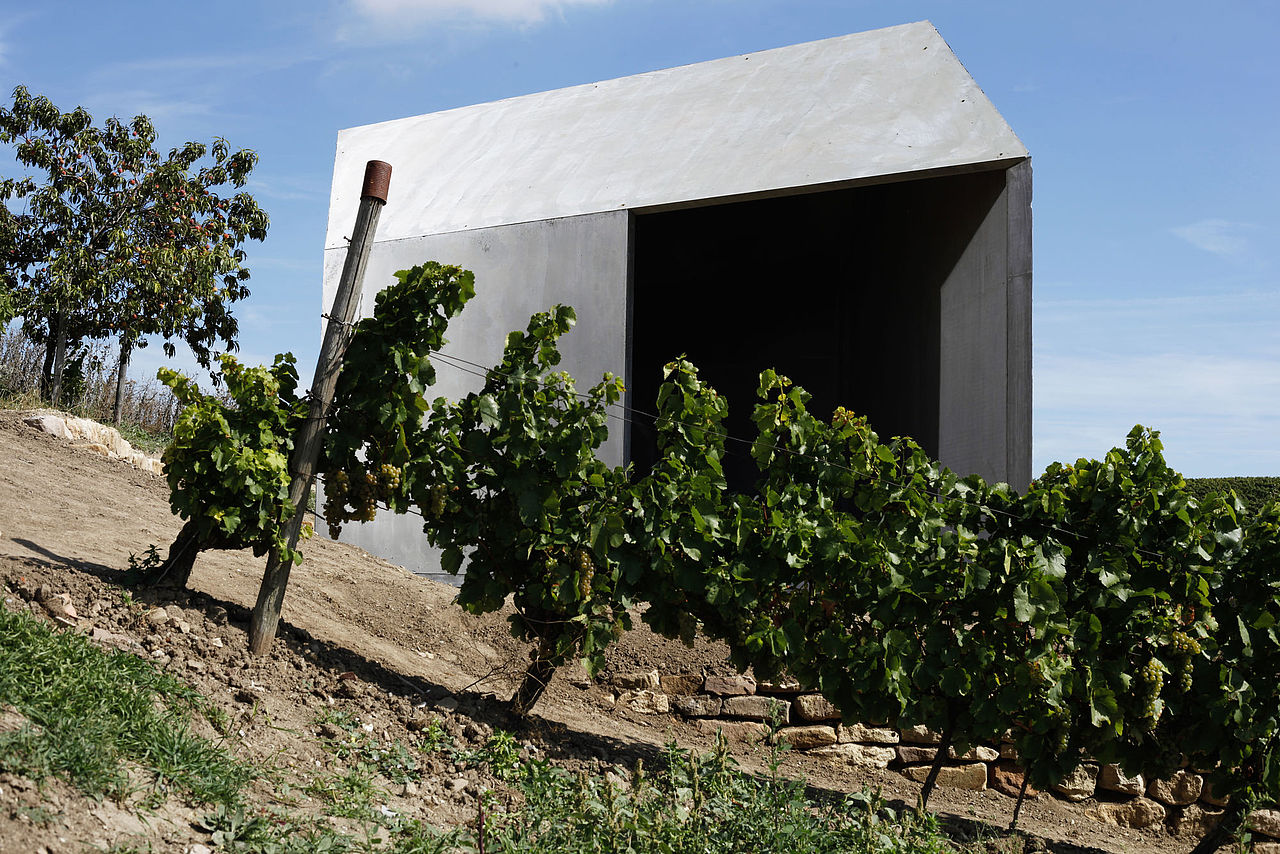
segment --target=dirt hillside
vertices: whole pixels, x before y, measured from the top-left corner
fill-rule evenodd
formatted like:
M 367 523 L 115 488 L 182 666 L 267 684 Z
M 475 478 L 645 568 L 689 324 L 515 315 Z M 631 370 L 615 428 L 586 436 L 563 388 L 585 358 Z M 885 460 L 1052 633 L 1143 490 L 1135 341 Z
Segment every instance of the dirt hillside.
M 305 561 L 292 572 L 280 638 L 267 658 L 248 655 L 245 631 L 263 566 L 250 553 L 206 552 L 197 561 L 189 592 L 161 598 L 134 592 L 132 603 L 115 582 L 130 560 L 154 543 L 163 554 L 181 524 L 169 511 L 165 480 L 30 429 L 16 414 L 0 412 L 0 592 L 9 608 L 57 598 L 73 607 L 62 615 L 62 630 L 86 633 L 102 644 L 132 650 L 185 677 L 231 716 L 233 753 L 282 766 L 303 782 L 333 760 L 316 742 L 325 734 L 324 710 L 339 710 L 359 719 L 365 731 L 413 745 L 429 715 L 457 739 L 482 743 L 494 727 L 511 728 L 501 706 L 527 660 L 527 649 L 509 636 L 503 614 L 472 618 L 453 603 L 454 589 L 419 577 L 353 547 L 318 537 L 304 546 Z M 713 737 L 671 714 L 646 714 L 616 706 L 611 674 L 656 669 L 662 673 L 729 674 L 724 648 L 701 640 L 691 649 L 639 629 L 614 646 L 608 671 L 593 682 L 579 668 L 563 668 L 538 706 L 535 723 L 515 732 L 525 752 L 595 769 L 658 762 L 663 744 L 673 738 L 684 747 L 706 748 Z M 199 851 L 210 842 L 196 812 L 170 806 L 142 819 L 109 803 L 97 804 L 58 784 L 39 791 L 27 781 L 0 772 L 0 851 L 77 851 L 142 839 L 156 851 Z M 1101 825 L 1084 814 L 1088 803 L 1072 807 L 1044 796 L 1025 805 L 1019 824 L 1037 837 L 1027 850 L 1133 852 L 1188 852 L 1194 840 Z M 476 790 L 487 782 L 431 757 L 425 779 L 386 792 L 386 808 L 446 826 L 474 819 Z M 894 771 L 861 770 L 791 755 L 783 770 L 806 777 L 815 789 L 844 792 L 868 786 L 913 804 L 919 787 Z M 975 793 L 941 789 L 929 804 L 957 828 L 1008 825 L 1014 800 L 993 790 Z M 746 768 L 760 768 L 766 752 L 760 745 L 736 743 L 735 751 Z M 42 804 L 60 815 L 50 824 L 31 822 L 31 808 Z M 279 796 L 262 783 L 264 799 Z

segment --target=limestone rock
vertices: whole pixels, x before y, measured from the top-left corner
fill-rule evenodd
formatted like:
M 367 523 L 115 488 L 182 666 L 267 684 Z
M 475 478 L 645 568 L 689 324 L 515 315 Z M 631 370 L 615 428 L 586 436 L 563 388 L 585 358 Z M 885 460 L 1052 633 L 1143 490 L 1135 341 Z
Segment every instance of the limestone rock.
M 923 726 L 916 726 L 901 730 L 901 741 L 914 744 L 938 744 L 941 740 L 941 735 Z
M 842 724 L 838 727 L 838 740 L 842 743 L 858 742 L 880 744 L 898 744 L 901 738 L 895 729 L 880 727 L 873 727 L 858 723 L 852 724 Z
M 790 719 L 790 703 L 775 698 L 751 695 L 753 696 L 732 696 L 725 699 L 723 704 L 722 713 L 727 716 L 759 721 L 766 721 L 776 716 L 781 723 L 788 723 Z
M 1084 763 L 1059 783 L 1053 786 L 1053 791 L 1059 794 L 1066 800 L 1076 802 L 1085 800 L 1093 796 L 1096 790 L 1097 777 L 1099 772 L 1098 766 Z
M 786 740 L 795 750 L 807 750 L 836 744 L 837 736 L 835 728 L 831 726 L 820 725 L 787 727 L 778 732 L 778 737 Z
M 756 691 L 760 693 L 775 694 L 798 694 L 804 690 L 798 681 L 785 677 L 781 677 L 771 680 L 764 680 L 757 683 Z
M 1246 823 L 1249 829 L 1273 838 L 1280 838 L 1280 810 L 1270 809 L 1263 809 L 1252 812 L 1249 816 Z
M 895 758 L 894 748 L 852 743 L 846 743 L 821 747 L 810 751 L 809 755 L 822 757 L 834 761 L 854 766 L 882 768 L 886 768 Z
M 102 445 L 107 448 L 110 455 L 120 458 L 127 458 L 133 451 L 131 445 L 125 440 L 115 428 L 101 424 L 90 419 L 72 417 L 66 419 L 66 427 L 73 441 L 83 442 Z
M 660 678 L 660 689 L 670 695 L 695 695 L 701 690 L 703 682 L 702 676 L 695 674 L 663 674 Z
M 639 713 L 646 714 L 665 714 L 670 712 L 670 703 L 667 694 L 652 690 L 634 690 L 622 692 L 618 697 L 617 703 Z
M 35 429 L 66 441 L 71 441 L 72 437 L 64 420 L 58 415 L 34 415 L 24 418 L 24 423 Z
M 1223 813 L 1219 810 L 1208 810 L 1200 806 L 1194 804 L 1184 807 L 1180 814 L 1171 825 L 1175 835 L 1197 839 L 1201 838 L 1220 823 Z
M 1104 823 L 1123 827 L 1139 829 L 1162 823 L 1166 816 L 1166 810 L 1161 804 L 1144 797 L 1137 797 L 1132 800 L 1120 803 L 1101 803 L 1090 809 L 1087 814 Z
M 635 671 L 622 673 L 615 675 L 612 681 L 615 687 L 626 690 L 655 691 L 659 690 L 660 684 L 660 678 L 657 670 L 646 671 Z
M 1102 766 L 1098 779 L 1098 787 L 1105 790 L 1133 796 L 1145 794 L 1146 789 L 1146 781 L 1141 774 L 1130 777 L 1125 775 L 1119 765 L 1113 763 Z
M 1222 807 L 1226 806 L 1231 801 L 1229 796 L 1220 798 L 1215 795 L 1212 789 L 1212 784 L 1207 780 L 1205 780 L 1201 794 L 1201 801 L 1213 806 Z
M 992 747 L 981 745 L 975 745 L 962 755 L 958 755 L 953 748 L 949 748 L 948 756 L 954 760 L 964 761 L 995 762 L 1000 758 L 999 751 Z
M 1203 788 L 1203 778 L 1198 775 L 1180 769 L 1168 780 L 1154 780 L 1148 785 L 1147 794 L 1151 797 L 1167 805 L 1182 806 L 1192 803 L 1199 799 Z
M 937 784 L 942 786 L 972 791 L 981 791 L 987 789 L 988 769 L 984 763 L 972 763 L 956 766 L 944 766 L 939 769 Z M 903 775 L 917 782 L 924 783 L 930 772 L 930 766 L 908 766 L 902 769 Z
M 718 716 L 721 712 L 722 700 L 718 697 L 700 694 L 685 696 L 678 696 L 672 699 L 672 704 L 677 712 L 683 716 L 697 718 Z
M 712 735 L 721 732 L 728 741 L 753 742 L 762 739 L 769 733 L 769 728 L 765 724 L 748 721 L 730 721 L 701 718 L 695 721 L 695 726 L 701 732 Z
M 743 676 L 724 677 L 720 676 L 706 676 L 703 685 L 703 690 L 709 693 L 727 696 L 749 695 L 754 693 L 756 685 L 753 679 Z
M 166 625 L 169 621 L 169 616 L 164 607 L 158 607 L 145 614 L 145 620 L 148 624 L 158 627 Z
M 818 694 L 803 694 L 796 697 L 792 700 L 793 710 L 799 719 L 812 722 L 831 720 L 838 720 L 841 716 L 839 710 L 823 696 Z
M 936 748 L 916 745 L 899 745 L 896 749 L 897 760 L 907 765 L 926 763 L 933 763 L 937 753 Z
M 1013 798 L 1018 797 L 1022 789 L 1025 774 L 1024 769 L 1012 762 L 1004 761 L 990 767 L 988 778 L 988 785 L 993 789 Z M 1026 797 L 1033 798 L 1039 797 L 1041 793 L 1037 788 L 1028 785 L 1026 789 Z

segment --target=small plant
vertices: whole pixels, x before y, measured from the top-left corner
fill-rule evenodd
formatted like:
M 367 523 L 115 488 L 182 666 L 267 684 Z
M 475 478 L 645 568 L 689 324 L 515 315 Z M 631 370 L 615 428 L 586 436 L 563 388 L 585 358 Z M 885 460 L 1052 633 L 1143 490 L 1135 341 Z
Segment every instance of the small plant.
M 492 772 L 501 779 L 508 779 L 514 776 L 518 770 L 520 759 L 520 747 L 511 733 L 503 730 L 495 730 L 488 740 L 482 753 L 487 764 Z
M 400 784 L 421 779 L 422 774 L 416 755 L 399 741 L 381 742 L 365 731 L 354 717 L 344 711 L 325 709 L 317 716 L 316 722 L 320 724 L 330 724 L 343 730 L 347 735 L 342 738 L 326 738 L 321 741 L 338 758 L 375 771 L 391 782 Z
M 142 578 L 150 576 L 163 563 L 163 559 L 159 553 L 157 546 L 152 542 L 140 558 L 131 552 L 128 557 L 129 571 L 131 576 Z M 124 604 L 129 605 L 133 604 L 131 595 L 126 591 L 121 595 L 126 598 Z
M 329 806 L 331 814 L 351 818 L 369 818 L 374 812 L 373 802 L 386 794 L 377 785 L 374 778 L 375 771 L 372 766 L 361 763 L 351 768 L 316 778 L 304 789 L 307 793 Z

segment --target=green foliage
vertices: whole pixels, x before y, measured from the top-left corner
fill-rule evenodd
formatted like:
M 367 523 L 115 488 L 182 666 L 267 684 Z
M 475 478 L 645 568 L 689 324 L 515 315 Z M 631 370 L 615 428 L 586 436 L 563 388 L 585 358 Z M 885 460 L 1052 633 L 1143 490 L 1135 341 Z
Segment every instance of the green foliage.
M 163 156 L 155 148 L 156 130 L 146 115 L 125 122 L 111 117 L 99 127 L 82 107 L 63 114 L 49 99 L 17 86 L 11 107 L 0 108 L 0 142 L 12 145 L 14 156 L 29 174 L 0 180 L 0 201 L 20 201 L 23 212 L 0 215 L 0 238 L 9 292 L 0 294 L 0 311 L 23 317 L 25 331 L 42 341 L 56 335 L 54 317 L 65 317 L 71 341 L 116 335 L 130 347 L 152 333 L 168 339 L 186 340 L 202 365 L 208 365 L 215 341 L 233 346 L 238 327 L 228 307 L 248 295 L 242 243 L 264 239 L 269 220 L 248 192 L 241 192 L 258 160 L 252 150 L 233 151 L 222 138 L 208 145 L 191 141 Z
M 326 429 L 325 454 L 319 470 L 327 474 L 325 517 L 335 538 L 341 522 L 372 520 L 379 501 L 399 513 L 410 507 L 411 496 L 420 489 L 419 470 L 405 465 L 422 454 L 420 424 L 429 407 L 424 391 L 435 383 L 435 370 L 429 355 L 446 344 L 444 334 L 450 319 L 456 316 L 474 293 L 473 274 L 460 268 L 431 263 L 396 273 L 397 284 L 378 293 L 373 315 L 358 322 L 345 355 Z
M 1280 477 L 1222 477 L 1220 478 L 1187 478 L 1186 483 L 1187 492 L 1199 501 L 1203 501 L 1213 494 L 1219 494 L 1227 498 L 1233 491 L 1249 512 L 1256 511 L 1268 504 L 1280 500 Z
M 1028 535 L 1058 541 L 1063 555 L 1066 624 L 1061 644 L 1075 662 L 1072 671 L 1058 675 L 1064 714 L 1032 722 L 1017 740 L 1037 783 L 1059 779 L 1079 762 L 1082 752 L 1152 776 L 1166 775 L 1177 767 L 1179 756 L 1165 733 L 1171 725 L 1164 715 L 1201 700 L 1190 690 L 1193 670 L 1211 656 L 1215 628 L 1211 590 L 1218 585 L 1222 569 L 1220 532 L 1237 527 L 1234 518 L 1221 503 L 1202 508 L 1186 494 L 1184 479 L 1165 464 L 1157 434 L 1136 426 L 1124 447 L 1112 450 L 1101 460 L 1078 460 L 1075 465 L 1052 464 L 1023 497 L 1014 527 Z
M 128 768 L 133 765 L 148 773 L 156 793 L 173 787 L 200 803 L 224 803 L 233 800 L 250 777 L 250 769 L 230 759 L 221 748 L 189 732 L 191 711 L 205 711 L 205 702 L 195 691 L 134 656 L 123 652 L 105 652 L 73 632 L 56 633 L 27 615 L 0 608 L 0 704 L 12 704 L 29 722 L 17 730 L 0 733 L 0 769 L 40 779 L 51 776 L 62 777 L 89 794 L 123 800 L 134 792 Z
M 174 439 L 163 455 L 172 511 L 195 525 L 197 541 L 204 547 L 251 548 L 257 556 L 275 549 L 284 561 L 299 561 L 300 553 L 290 550 L 281 530 L 295 509 L 289 500 L 290 473 L 287 465 L 294 434 L 306 414 L 306 402 L 296 396 L 297 376 L 292 355 L 277 356 L 272 367 L 244 367 L 228 354 L 220 358 L 229 401 L 202 392 L 193 380 L 164 367 L 158 374 L 184 406 L 174 429 Z
M 575 322 L 572 310 L 559 306 L 532 318 L 526 331 L 509 335 L 501 364 L 489 373 L 482 388 L 453 404 L 437 399 L 426 424 L 426 454 L 410 462 L 415 473 L 413 499 L 424 512 L 429 541 L 444 548 L 443 568 L 455 573 L 462 564 L 464 549 L 471 551 L 458 602 L 474 613 L 497 610 L 510 595 L 517 613 L 512 619 L 512 634 L 539 642 L 537 658 L 555 665 L 581 655 L 592 672 L 603 664 L 603 648 L 627 625 L 626 609 L 633 603 L 618 583 L 618 567 L 609 554 L 625 537 L 617 497 L 626 487 L 626 471 L 607 467 L 594 454 L 607 436 L 606 408 L 621 398 L 622 382 L 610 376 L 582 395 L 567 374 L 553 370 L 560 360 L 557 341 Z

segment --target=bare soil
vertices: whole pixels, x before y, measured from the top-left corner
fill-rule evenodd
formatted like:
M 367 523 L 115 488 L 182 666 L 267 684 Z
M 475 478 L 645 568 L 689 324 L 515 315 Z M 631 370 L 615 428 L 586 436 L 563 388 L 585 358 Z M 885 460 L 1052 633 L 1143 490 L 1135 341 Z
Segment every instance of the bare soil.
M 612 648 L 608 670 L 593 682 L 580 667 L 563 667 L 539 703 L 533 722 L 520 727 L 506 716 L 504 704 L 527 661 L 527 646 L 510 638 L 504 614 L 468 616 L 453 601 L 456 589 L 420 577 L 351 546 L 317 537 L 304 546 L 305 561 L 292 570 L 280 635 L 271 654 L 257 659 L 247 652 L 246 627 L 264 563 L 247 552 L 205 552 L 197 561 L 188 592 L 134 592 L 131 605 L 117 581 L 131 558 L 155 543 L 163 555 L 182 523 L 169 510 L 165 480 L 67 444 L 25 426 L 17 414 L 0 412 L 0 592 L 9 607 L 29 607 L 39 589 L 68 596 L 77 616 L 61 629 L 91 634 L 100 643 L 133 651 L 186 678 L 231 717 L 230 751 L 281 770 L 298 787 L 334 768 L 334 756 L 322 746 L 324 710 L 346 711 L 379 737 L 417 745 L 424 718 L 437 718 L 458 741 L 482 744 L 495 727 L 513 730 L 526 751 L 574 767 L 596 769 L 658 763 L 667 740 L 695 750 L 709 748 L 713 738 L 673 715 L 642 714 L 615 708 L 608 673 L 655 669 L 665 673 L 731 673 L 724 647 L 700 639 L 691 649 L 637 627 Z M 186 852 L 211 840 L 200 824 L 200 811 L 172 803 L 151 814 L 90 800 L 62 783 L 43 786 L 0 772 L 0 852 L 101 850 L 116 844 L 149 843 L 155 851 Z M 1189 852 L 1196 840 L 1099 824 L 1085 814 L 1091 802 L 1073 806 L 1043 795 L 1024 804 L 1019 826 L 1029 835 L 992 844 L 992 850 L 1075 852 Z M 425 758 L 423 783 L 388 787 L 386 808 L 445 827 L 475 820 L 477 787 L 492 784 L 434 754 Z M 782 769 L 807 779 L 813 791 L 839 794 L 870 786 L 889 799 L 914 804 L 920 787 L 894 771 L 855 770 L 810 757 L 788 755 Z M 1015 802 L 1001 793 L 938 789 L 930 801 L 957 840 L 1000 837 Z M 282 792 L 278 782 L 259 781 L 251 797 L 258 802 L 306 805 Z M 761 745 L 735 743 L 735 755 L 746 769 L 760 769 L 768 754 Z M 170 618 L 161 626 L 146 616 L 160 606 Z

